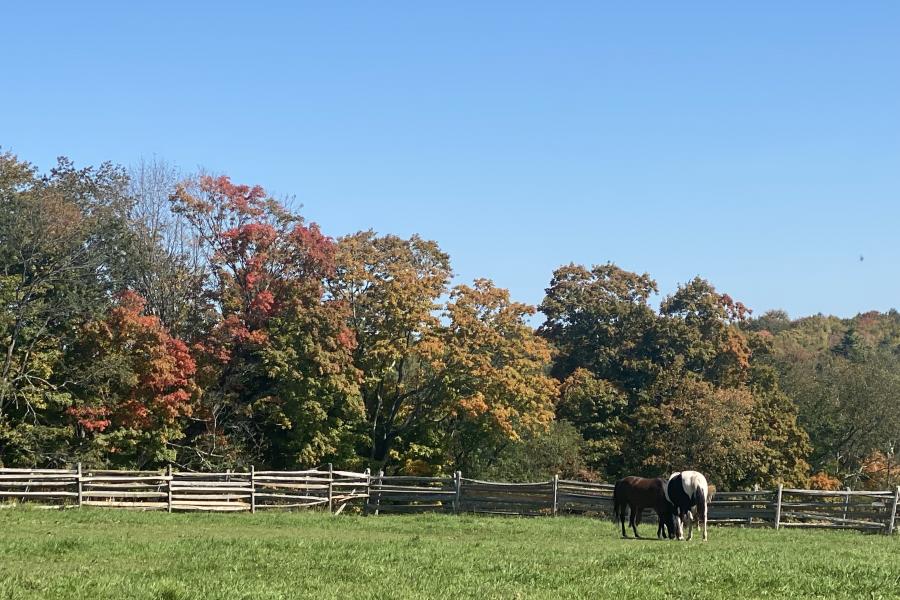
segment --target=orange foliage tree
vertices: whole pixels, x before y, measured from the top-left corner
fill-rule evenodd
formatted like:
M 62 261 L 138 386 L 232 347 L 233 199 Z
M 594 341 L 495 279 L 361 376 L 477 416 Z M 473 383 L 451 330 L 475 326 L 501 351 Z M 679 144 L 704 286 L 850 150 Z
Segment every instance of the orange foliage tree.
M 339 240 L 338 269 L 329 286 L 332 296 L 349 306 L 348 321 L 358 342 L 353 361 L 362 374 L 361 390 L 366 410 L 369 458 L 373 465 L 419 472 L 472 467 L 482 452 L 497 448 L 505 440 L 516 440 L 523 432 L 545 427 L 552 418 L 552 402 L 556 392 L 555 383 L 543 373 L 550 360 L 550 349 L 524 321 L 535 309 L 509 300 L 509 293 L 484 280 L 449 291 L 450 261 L 435 243 L 414 236 L 408 239 L 362 232 Z M 443 295 L 449 295 L 449 302 L 440 302 Z
M 889 490 L 900 484 L 900 458 L 892 454 L 876 450 L 866 457 L 862 464 L 860 481 L 866 489 L 877 490 Z
M 525 320 L 535 312 L 534 307 L 511 301 L 508 290 L 496 287 L 489 280 L 479 279 L 471 286 L 461 285 L 454 288 L 445 311 L 446 325 L 439 330 L 444 346 L 430 356 L 435 374 L 441 383 L 440 394 L 449 418 L 440 431 L 451 454 L 453 464 L 460 468 L 471 468 L 478 462 L 492 461 L 497 448 L 509 441 L 518 441 L 524 434 L 533 434 L 546 430 L 554 418 L 554 401 L 558 393 L 558 383 L 545 373 L 551 358 L 550 346 L 539 337 Z
M 183 437 L 183 431 L 196 406 L 197 388 L 194 379 L 196 366 L 185 343 L 169 334 L 156 316 L 143 314 L 145 301 L 134 292 L 125 291 L 105 319 L 90 323 L 85 327 L 78 353 L 80 379 L 69 411 L 84 457 L 114 464 L 135 467 L 157 466 L 173 459 L 176 453 L 173 445 Z

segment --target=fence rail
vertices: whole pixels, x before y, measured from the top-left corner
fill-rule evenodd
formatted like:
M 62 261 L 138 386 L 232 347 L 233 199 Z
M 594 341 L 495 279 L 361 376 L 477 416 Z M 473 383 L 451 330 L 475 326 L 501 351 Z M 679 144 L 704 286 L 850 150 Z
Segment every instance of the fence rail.
M 338 514 L 348 506 L 358 506 L 367 514 L 442 512 L 534 516 L 574 514 L 611 516 L 613 484 L 558 479 L 533 483 L 503 483 L 464 478 L 459 471 L 451 477 L 392 476 L 337 470 L 332 468 L 290 471 L 259 471 L 207 473 L 158 471 L 83 470 L 80 464 L 74 469 L 0 468 L 0 501 L 37 503 L 42 506 L 92 506 L 140 510 L 246 512 L 275 509 L 323 508 Z M 898 524 L 899 485 L 893 491 L 809 490 L 779 487 L 774 490 L 718 491 L 709 506 L 709 519 L 712 523 L 793 528 L 801 527 L 838 528 L 894 533 Z M 649 509 L 644 515 L 645 521 L 654 518 Z

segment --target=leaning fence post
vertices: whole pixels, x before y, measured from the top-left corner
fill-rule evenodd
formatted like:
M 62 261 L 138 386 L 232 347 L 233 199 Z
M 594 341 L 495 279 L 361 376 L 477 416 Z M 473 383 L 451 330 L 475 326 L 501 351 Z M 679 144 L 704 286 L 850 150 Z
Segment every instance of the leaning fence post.
M 166 472 L 167 492 L 167 512 L 172 513 L 172 469 L 171 464 L 168 464 Z
M 552 481 L 553 500 L 552 513 L 554 517 L 558 515 L 558 489 L 559 475 L 555 474 Z
M 843 510 L 843 520 L 847 520 L 849 506 L 850 502 L 850 495 L 851 487 L 846 487 L 845 490 L 845 496 Z
M 775 527 L 777 531 L 780 527 L 782 505 L 783 484 L 779 482 L 777 490 L 776 502 L 775 523 Z
M 893 534 L 894 529 L 896 520 L 898 505 L 898 500 L 900 500 L 900 484 L 895 489 L 892 508 L 888 529 L 888 535 Z
M 256 513 L 256 502 L 255 479 L 255 466 L 251 464 L 250 469 L 250 503 L 251 513 Z
M 83 493 L 82 470 L 82 463 L 78 461 L 77 466 L 77 473 L 76 477 L 77 485 L 77 506 L 81 507 L 83 503 Z
M 328 487 L 327 491 L 328 497 L 328 509 L 330 513 L 333 512 L 333 464 L 328 462 Z

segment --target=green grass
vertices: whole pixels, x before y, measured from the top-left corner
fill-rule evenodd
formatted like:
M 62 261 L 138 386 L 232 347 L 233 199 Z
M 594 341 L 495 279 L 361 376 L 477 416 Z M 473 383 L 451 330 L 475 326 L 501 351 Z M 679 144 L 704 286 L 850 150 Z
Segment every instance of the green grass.
M 900 539 L 850 532 L 712 528 L 709 543 L 620 539 L 610 522 L 573 517 L 527 519 L 438 516 L 364 517 L 315 513 L 245 514 L 165 514 L 86 509 L 59 511 L 15 508 L 0 510 L 0 598 L 87 599 L 286 598 L 442 598 L 612 598 L 619 600 L 634 598 L 900 598 Z M 655 525 L 643 525 L 645 535 L 655 534 Z

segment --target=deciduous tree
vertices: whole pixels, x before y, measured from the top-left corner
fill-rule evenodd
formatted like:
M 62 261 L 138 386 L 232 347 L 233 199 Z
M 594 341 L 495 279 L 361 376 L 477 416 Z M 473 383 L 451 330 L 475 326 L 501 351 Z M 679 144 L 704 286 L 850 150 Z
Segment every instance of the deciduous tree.
M 364 451 L 374 466 L 408 460 L 394 451 L 398 440 L 407 444 L 417 443 L 409 435 L 424 420 L 436 420 L 435 407 L 440 405 L 438 383 L 433 361 L 443 353 L 444 344 L 439 331 L 440 323 L 436 314 L 441 296 L 446 293 L 450 274 L 449 257 L 433 242 L 414 236 L 407 240 L 391 235 L 378 237 L 372 230 L 344 237 L 338 241 L 337 270 L 329 282 L 329 291 L 333 298 L 347 307 L 349 325 L 355 337 L 354 364 L 362 374 L 360 389 L 366 412 L 368 443 Z M 426 444 L 423 452 L 433 454 L 434 448 Z
M 624 442 L 626 438 L 626 420 L 629 415 L 627 395 L 606 380 L 598 379 L 586 369 L 578 368 L 562 383 L 556 411 L 557 418 L 573 424 L 581 433 L 585 441 L 585 459 L 592 469 L 603 474 L 622 473 L 624 466 Z
M 407 240 L 392 236 L 377 237 L 373 232 L 364 232 L 339 240 L 338 268 L 330 288 L 333 297 L 349 305 L 349 322 L 356 336 L 355 364 L 363 374 L 361 389 L 365 404 L 370 442 L 367 452 L 373 465 L 407 470 L 432 471 L 487 460 L 482 453 L 496 451 L 503 442 L 547 426 L 551 418 L 555 383 L 543 373 L 550 360 L 549 346 L 536 336 L 525 320 L 535 309 L 510 300 L 508 292 L 483 279 L 449 291 L 449 258 L 433 243 L 414 236 Z M 440 298 L 449 295 L 442 314 Z
M 106 163 L 98 168 L 77 169 L 65 158 L 46 176 L 39 176 L 34 168 L 8 153 L 0 155 L 0 298 L 3 308 L 0 318 L 0 460 L 21 464 L 59 464 L 67 459 L 68 428 L 62 413 L 71 400 L 64 373 L 67 349 L 75 343 L 80 326 L 104 313 L 116 291 L 128 285 L 132 278 L 127 259 L 132 238 L 127 218 L 130 202 L 125 190 L 126 178 L 122 171 Z
M 460 285 L 453 290 L 445 312 L 447 325 L 440 330 L 445 343 L 438 353 L 428 350 L 439 385 L 438 392 L 450 418 L 443 430 L 449 438 L 453 464 L 463 469 L 487 453 L 494 452 L 508 440 L 517 441 L 525 435 L 533 435 L 546 430 L 554 417 L 554 402 L 558 392 L 557 382 L 546 374 L 551 356 L 549 345 L 535 333 L 525 320 L 536 311 L 534 307 L 511 301 L 508 290 L 496 287 L 490 280 L 480 279 L 472 286 Z
M 183 438 L 187 420 L 194 412 L 198 392 L 194 379 L 196 365 L 185 343 L 169 335 L 157 316 L 144 314 L 145 302 L 137 293 L 127 291 L 120 295 L 116 304 L 105 318 L 86 325 L 71 359 L 72 403 L 66 411 L 76 432 L 76 453 L 90 462 L 141 469 L 160 466 L 175 459 L 177 453 L 173 445 Z
M 298 465 L 313 466 L 328 459 L 345 458 L 354 423 L 361 415 L 351 352 L 355 343 L 352 333 L 343 323 L 346 303 L 324 298 L 324 280 L 333 274 L 335 246 L 314 224 L 308 224 L 266 194 L 260 186 L 235 185 L 226 177 L 203 176 L 179 186 L 172 199 L 176 213 L 182 214 L 194 228 L 206 253 L 210 272 L 209 295 L 217 307 L 219 318 L 204 340 L 194 346 L 200 361 L 200 380 L 204 390 L 199 415 L 203 426 L 193 431 L 190 448 L 185 448 L 182 460 L 206 465 L 260 462 L 280 466 Z

